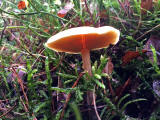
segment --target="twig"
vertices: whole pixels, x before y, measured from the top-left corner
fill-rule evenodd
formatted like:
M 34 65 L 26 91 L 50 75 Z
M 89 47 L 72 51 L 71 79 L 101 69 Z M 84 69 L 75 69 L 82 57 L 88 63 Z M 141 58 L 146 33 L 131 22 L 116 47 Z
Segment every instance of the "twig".
M 120 0 L 118 0 L 119 3 L 122 9 L 127 13 L 124 5 Z
M 64 115 L 65 110 L 70 99 L 71 95 L 71 94 L 70 92 L 67 96 L 63 109 L 60 117 L 60 120 L 62 120 Z M 77 79 L 74 83 L 72 87 L 72 88 L 76 87 L 76 86 L 78 83 L 80 79 L 85 73 L 83 72 L 81 73 L 80 73 L 78 78 Z
M 32 65 L 32 69 L 33 67 L 38 60 L 39 60 L 40 56 L 38 56 Z M 39 54 L 41 55 L 44 51 L 46 49 L 43 49 Z
M 93 16 L 92 15 L 87 4 L 87 0 L 84 0 L 86 9 L 87 9 L 87 11 L 89 14 L 91 18 L 92 24 L 94 24 Z
M 24 108 L 25 112 L 29 112 L 27 107 L 23 101 L 22 97 L 20 95 L 20 100 Z
M 6 115 L 16 107 L 16 104 L 6 112 L 4 114 L 0 115 L 0 119 L 1 118 Z
M 63 56 L 62 56 L 58 64 L 56 65 L 58 66 L 53 67 L 50 71 L 50 72 L 53 71 L 58 67 L 59 67 L 59 66 L 61 63 L 63 59 Z M 47 73 L 45 72 L 40 72 L 42 73 L 38 73 L 33 76 L 33 78 L 39 76 L 45 75 Z M 44 55 L 44 57 L 45 57 L 45 56 Z
M 109 78 L 107 78 L 109 90 L 110 90 L 112 96 L 112 98 L 115 94 L 112 87 L 111 83 Z
M 6 22 L 4 18 L 2 12 L 1 15 L 4 22 L 4 27 L 1 33 L 1 34 L 0 45 L 1 43 L 3 38 L 4 32 L 6 28 L 7 27 Z
M 97 118 L 99 119 L 97 120 L 101 120 L 101 119 L 98 113 L 96 103 L 96 98 L 94 93 L 96 92 L 93 92 L 92 96 L 93 94 L 92 98 L 93 96 L 93 104 Z
M 119 99 L 126 88 L 131 82 L 131 78 L 130 76 L 126 82 L 125 82 L 120 91 L 118 95 L 116 96 L 118 96 L 116 100 L 118 100 Z
M 13 69 L 11 69 L 13 73 L 14 76 L 18 79 L 18 83 L 19 83 L 25 98 L 27 106 L 29 109 L 29 104 L 27 96 L 24 90 L 23 82 L 21 78 L 19 77 L 14 67 L 11 68 Z
M 40 54 L 33 54 L 30 56 L 39 57 L 39 56 L 46 59 L 47 57 Z M 30 53 L 22 51 L 21 52 L 26 55 L 30 55 Z
M 135 40 L 137 40 L 141 39 L 143 37 L 147 34 L 151 32 L 155 29 L 159 27 L 160 27 L 160 24 L 157 25 L 151 29 L 147 31 L 142 35 Z

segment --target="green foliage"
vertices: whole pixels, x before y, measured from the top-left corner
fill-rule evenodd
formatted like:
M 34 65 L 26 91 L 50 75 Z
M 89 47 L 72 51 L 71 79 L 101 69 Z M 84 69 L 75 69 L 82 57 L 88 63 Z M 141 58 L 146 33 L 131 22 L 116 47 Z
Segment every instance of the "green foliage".
M 105 101 L 107 105 L 104 109 L 101 114 L 101 118 L 111 120 L 116 116 L 118 115 L 120 118 L 121 119 L 122 119 L 126 120 L 127 118 L 128 117 L 124 114 L 125 112 L 125 108 L 129 105 L 136 102 L 144 101 L 147 100 L 142 98 L 126 101 L 128 102 L 123 103 L 123 104 L 122 106 L 121 104 L 126 98 L 130 96 L 131 95 L 127 94 L 121 98 L 116 105 L 112 102 L 109 98 L 105 97 L 104 100 Z M 120 108 L 120 104 L 121 106 Z M 106 109 L 107 108 L 109 109 Z
M 153 63 L 154 61 L 153 65 L 155 69 L 155 71 L 156 71 L 159 76 L 160 74 L 160 69 L 157 64 L 158 60 L 157 62 L 157 57 L 155 48 L 152 46 L 151 45 L 151 49 L 153 53 Z
M 77 105 L 74 103 L 73 102 L 70 106 L 73 111 L 75 115 L 76 120 L 82 120 L 80 112 Z
M 122 58 L 126 51 L 130 50 L 135 51 L 141 51 L 144 47 L 150 35 L 159 35 L 160 11 L 160 1 L 153 5 L 152 11 L 147 11 L 147 14 L 143 15 L 141 13 L 141 3 L 137 0 L 130 1 L 129 7 L 125 0 L 121 0 L 122 5 L 116 0 L 86 0 L 87 4 L 81 3 L 81 0 L 74 0 L 70 1 L 74 4 L 74 8 L 69 11 L 64 18 L 59 17 L 57 14 L 59 10 L 63 9 L 66 4 L 63 0 L 60 4 L 56 4 L 56 0 L 28 0 L 29 6 L 25 9 L 19 9 L 17 7 L 19 0 L 0 0 L 0 102 L 0 107 L 6 111 L 0 110 L 0 116 L 8 111 L 16 104 L 16 107 L 7 114 L 0 118 L 7 120 L 13 119 L 18 120 L 33 120 L 35 116 L 39 120 L 59 120 L 64 106 L 67 94 L 71 94 L 71 96 L 64 115 L 64 119 L 69 119 L 74 116 L 76 120 L 81 120 L 89 114 L 86 112 L 82 112 L 87 109 L 85 104 L 86 102 L 86 94 L 88 90 L 94 90 L 96 94 L 96 98 L 97 110 L 102 120 L 109 120 L 116 119 L 125 120 L 129 119 L 134 120 L 137 118 L 132 118 L 128 115 L 126 115 L 126 108 L 133 103 L 139 103 L 143 101 L 148 101 L 152 102 L 151 106 L 155 106 L 154 102 L 159 101 L 159 97 L 152 88 L 153 81 L 158 78 L 159 80 L 160 70 L 158 63 L 157 64 L 158 58 L 156 50 L 152 45 L 151 49 L 153 54 L 153 64 L 146 55 L 142 53 L 140 58 L 131 60 L 129 64 L 122 66 Z M 48 38 L 57 33 L 68 28 L 86 25 L 86 21 L 88 21 L 90 26 L 98 27 L 99 26 L 110 25 L 115 27 L 121 31 L 121 35 L 119 43 L 115 46 L 104 49 L 97 52 L 91 51 L 93 54 L 92 58 L 94 62 L 92 66 L 92 76 L 90 76 L 86 73 L 80 77 L 80 75 L 83 70 L 80 55 L 70 55 L 62 53 L 58 53 L 46 48 L 44 45 Z M 17 77 L 13 77 L 13 68 L 17 69 L 18 66 L 24 66 L 26 74 L 22 78 L 25 95 L 22 91 L 20 84 Z M 107 56 L 111 57 L 114 67 L 113 72 L 109 75 L 103 72 L 108 60 Z M 131 77 L 131 85 L 127 86 L 124 93 L 122 91 L 122 96 L 116 96 L 119 87 L 123 88 L 126 80 Z M 158 106 L 152 112 L 148 120 L 158 120 L 160 111 Z M 127 99 L 133 95 L 141 95 L 138 98 L 129 100 Z M 115 94 L 110 93 L 109 82 Z M 154 96 L 153 100 L 148 100 L 150 94 Z M 73 89 L 73 85 L 79 78 L 79 81 Z M 100 15 L 102 11 L 104 11 L 104 15 Z M 134 88 L 135 93 L 131 92 Z M 28 98 L 28 104 L 26 99 L 26 97 Z M 17 74 L 20 71 L 16 70 Z

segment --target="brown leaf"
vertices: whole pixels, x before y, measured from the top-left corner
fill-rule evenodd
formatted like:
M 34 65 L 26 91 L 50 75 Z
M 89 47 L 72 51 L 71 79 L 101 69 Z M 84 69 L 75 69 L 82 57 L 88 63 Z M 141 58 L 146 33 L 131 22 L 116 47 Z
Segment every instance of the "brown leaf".
M 117 99 L 119 99 L 122 95 L 122 94 L 125 90 L 131 83 L 131 78 L 130 76 L 126 82 L 125 80 L 125 83 L 121 86 L 117 88 L 116 92 L 116 96 L 118 96 Z
M 114 66 L 112 62 L 110 56 L 108 60 L 108 61 L 104 69 L 104 72 L 108 74 L 111 74 L 113 71 Z
M 153 5 L 153 4 L 152 0 L 141 0 L 141 12 L 142 14 L 146 14 L 146 11 L 150 11 L 152 9 Z
M 126 65 L 127 64 L 132 60 L 137 57 L 140 56 L 140 52 L 139 51 L 127 51 L 123 57 L 122 58 L 122 65 Z M 143 53 L 147 52 L 147 50 L 142 50 L 141 52 Z
M 46 24 L 47 22 L 46 21 L 48 20 L 43 19 L 45 20 L 39 19 L 40 26 L 41 25 L 49 28 L 45 29 L 43 29 L 44 32 L 49 33 L 49 32 L 51 28 L 52 27 L 48 27 L 50 26 Z M 53 26 L 52 26 L 53 28 L 55 27 Z
M 100 11 L 100 15 L 99 13 L 100 18 L 107 18 L 108 17 L 106 8 L 105 10 Z

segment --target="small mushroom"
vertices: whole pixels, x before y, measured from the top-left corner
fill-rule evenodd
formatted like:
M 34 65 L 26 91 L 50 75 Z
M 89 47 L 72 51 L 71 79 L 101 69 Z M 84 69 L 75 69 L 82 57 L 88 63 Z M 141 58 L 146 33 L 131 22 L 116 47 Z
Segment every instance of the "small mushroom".
M 116 44 L 119 40 L 120 33 L 119 30 L 109 26 L 105 26 L 97 28 L 86 26 L 82 26 L 84 27 L 79 27 L 73 28 L 60 32 L 57 34 L 51 37 L 45 44 L 45 46 L 55 51 L 60 52 L 64 52 L 74 54 L 81 53 L 82 57 L 83 65 L 83 69 L 88 72 L 89 75 L 92 76 L 90 58 L 90 50 L 95 50 L 108 47 L 111 44 Z
M 88 72 L 89 75 L 92 76 L 91 66 L 90 59 L 90 50 L 95 50 L 108 47 L 111 44 L 116 44 L 119 40 L 120 33 L 119 30 L 109 26 L 105 26 L 97 28 L 85 26 L 81 27 L 72 28 L 61 32 L 51 37 L 45 44 L 45 46 L 55 51 L 60 52 L 64 52 L 73 54 L 80 53 L 81 53 L 82 57 L 83 65 L 83 69 Z M 96 109 L 95 100 L 95 96 L 93 91 L 87 91 L 87 103 L 88 105 L 92 105 L 93 102 Z M 96 114 L 98 119 L 100 120 L 100 118 L 95 108 L 95 110 Z M 89 112 L 89 116 L 93 118 L 92 113 Z
M 83 69 L 88 72 L 89 75 L 92 76 L 90 58 L 90 50 L 95 50 L 108 47 L 111 44 L 115 44 L 119 41 L 120 31 L 114 28 L 109 26 L 105 26 L 97 28 L 86 26 L 82 26 L 84 27 L 79 27 L 73 28 L 60 32 L 57 34 L 51 37 L 45 44 L 45 46 L 55 51 L 60 52 L 64 52 L 68 53 L 75 54 L 81 53 L 82 57 L 83 65 Z M 87 104 L 90 105 L 94 105 L 95 107 L 96 108 L 95 102 L 95 96 L 93 91 L 87 91 Z M 91 113 L 89 113 L 89 116 L 92 116 Z M 96 109 L 95 108 L 96 115 L 97 113 Z M 98 114 L 97 116 L 99 118 L 100 118 Z

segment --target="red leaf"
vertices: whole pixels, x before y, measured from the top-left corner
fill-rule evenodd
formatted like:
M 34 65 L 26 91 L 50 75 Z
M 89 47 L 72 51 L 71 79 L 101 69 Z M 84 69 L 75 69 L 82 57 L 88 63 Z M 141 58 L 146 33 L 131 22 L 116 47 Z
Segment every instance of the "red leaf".
M 28 1 L 24 0 L 26 1 L 19 1 L 17 7 L 18 5 L 18 9 L 25 9 L 28 5 L 29 4 Z
M 26 7 L 25 2 L 23 1 L 19 1 L 18 5 L 18 9 L 25 9 Z
M 64 7 L 64 9 L 59 10 L 57 14 L 58 16 L 62 18 L 66 16 L 66 15 L 69 11 L 70 10 L 75 6 L 71 3 L 67 3 Z
M 58 11 L 57 15 L 62 18 L 65 17 L 68 11 L 69 10 L 64 9 L 60 9 L 62 10 Z
M 140 52 L 138 51 L 127 51 L 123 57 L 122 60 L 123 63 L 121 64 L 124 65 L 128 63 L 135 58 L 139 56 L 140 56 Z M 143 53 L 147 52 L 147 50 L 142 50 L 142 54 Z

